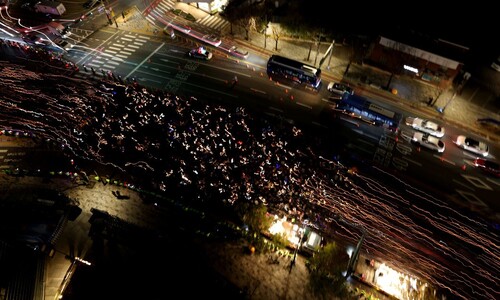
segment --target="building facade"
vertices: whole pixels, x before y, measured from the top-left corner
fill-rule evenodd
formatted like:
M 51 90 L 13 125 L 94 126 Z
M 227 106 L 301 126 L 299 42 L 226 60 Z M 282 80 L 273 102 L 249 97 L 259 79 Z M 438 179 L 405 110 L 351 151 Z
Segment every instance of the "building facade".
M 447 42 L 443 40 L 438 40 L 443 47 L 441 53 L 436 53 L 437 51 L 428 50 L 395 40 L 386 37 L 380 36 L 372 46 L 366 58 L 366 62 L 394 74 L 411 76 L 443 88 L 449 88 L 463 67 L 463 63 L 456 59 L 456 55 L 446 56 L 446 48 L 453 46 L 462 52 L 469 50 L 464 47 Z

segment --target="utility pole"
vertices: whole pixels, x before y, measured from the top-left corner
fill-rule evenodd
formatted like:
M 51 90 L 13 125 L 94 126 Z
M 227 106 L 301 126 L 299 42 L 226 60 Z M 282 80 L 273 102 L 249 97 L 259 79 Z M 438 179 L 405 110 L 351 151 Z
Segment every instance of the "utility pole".
M 362 244 L 363 244 L 366 232 L 362 227 L 362 234 L 360 240 L 359 240 L 355 249 L 351 255 L 347 268 L 346 277 L 349 277 L 353 273 L 358 259 Z
M 318 38 L 318 42 L 317 46 L 315 59 L 314 64 L 315 65 L 316 65 L 317 59 L 319 53 L 321 42 L 321 33 L 319 33 Z
M 438 112 L 443 113 L 448 105 L 452 102 L 458 93 L 460 95 L 464 86 L 469 79 L 470 79 L 471 75 L 469 72 L 465 72 L 461 80 L 452 96 L 446 103 L 443 107 L 438 107 L 437 110 Z
M 294 252 L 293 258 L 290 264 L 290 267 L 289 272 L 290 274 L 295 264 L 297 255 L 300 247 L 301 247 L 303 238 L 305 233 L 305 229 L 303 228 L 302 217 L 300 217 L 300 221 L 301 227 L 297 228 L 300 233 L 299 243 L 297 245 Z M 302 212 L 304 212 L 306 208 L 306 204 L 304 203 L 302 208 Z M 309 180 L 306 180 L 306 185 L 308 181 Z
M 438 107 L 437 110 L 438 112 L 443 113 L 444 113 L 444 111 L 448 105 L 453 101 L 457 94 L 457 91 L 455 91 L 452 96 L 446 103 L 443 107 Z
M 289 272 L 290 274 L 295 264 L 298 251 L 301 246 L 303 237 L 304 236 L 304 232 L 301 232 L 299 242 L 295 249 L 293 257 L 291 262 Z M 302 231 L 302 227 L 299 227 L 299 231 Z
M 329 71 L 330 67 L 331 60 L 333 53 L 333 49 L 335 42 L 334 38 L 332 41 L 331 48 L 329 56 L 328 66 L 327 68 Z
M 266 23 L 264 30 L 264 47 L 266 50 L 267 44 L 267 32 L 269 27 L 269 23 L 267 21 L 267 14 L 266 17 L 266 21 L 265 25 Z
M 328 55 L 329 59 L 327 68 L 329 71 L 330 67 L 330 64 L 333 53 L 333 49 L 335 41 L 334 39 L 331 44 L 326 51 L 324 55 L 321 59 L 319 63 L 318 69 L 319 68 L 321 68 L 324 62 Z

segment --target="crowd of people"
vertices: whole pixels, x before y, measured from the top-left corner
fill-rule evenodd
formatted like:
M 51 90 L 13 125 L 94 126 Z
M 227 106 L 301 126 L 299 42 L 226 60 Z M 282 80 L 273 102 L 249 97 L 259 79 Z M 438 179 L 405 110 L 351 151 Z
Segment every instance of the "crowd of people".
M 303 130 L 286 122 L 277 122 L 254 112 L 249 112 L 243 107 L 230 107 L 207 103 L 194 98 L 184 99 L 168 94 L 154 94 L 145 89 L 107 82 L 101 84 L 94 97 L 98 102 L 90 103 L 77 113 L 91 113 L 72 140 L 80 140 L 86 147 L 80 150 L 68 140 L 70 146 L 78 156 L 89 155 L 112 164 L 127 172 L 145 188 L 167 192 L 175 198 L 186 199 L 197 199 L 203 202 L 224 202 L 231 205 L 239 201 L 258 202 L 277 207 L 293 216 L 303 218 L 304 197 L 301 188 L 307 178 L 314 176 L 320 164 L 325 164 L 320 155 L 332 160 L 339 156 L 337 150 L 326 146 L 328 139 L 304 134 Z
M 38 71 L 51 72 L 70 76 L 80 71 L 78 65 L 71 61 L 67 60 L 63 57 L 63 50 L 58 51 L 52 50 L 50 48 L 27 44 L 27 43 L 10 40 L 5 40 L 0 37 L 0 51 L 6 59 L 23 64 Z

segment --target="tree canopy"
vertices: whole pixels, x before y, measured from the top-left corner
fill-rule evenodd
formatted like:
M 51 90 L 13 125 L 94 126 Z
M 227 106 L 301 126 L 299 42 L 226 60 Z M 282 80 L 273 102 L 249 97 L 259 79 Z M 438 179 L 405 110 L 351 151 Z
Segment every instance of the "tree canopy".
M 316 294 L 320 295 L 332 292 L 338 296 L 345 296 L 347 292 L 347 288 L 345 276 L 343 274 L 346 272 L 349 258 L 345 250 L 338 246 L 335 242 L 332 242 L 327 244 L 312 256 L 309 261 L 310 275 L 310 286 Z

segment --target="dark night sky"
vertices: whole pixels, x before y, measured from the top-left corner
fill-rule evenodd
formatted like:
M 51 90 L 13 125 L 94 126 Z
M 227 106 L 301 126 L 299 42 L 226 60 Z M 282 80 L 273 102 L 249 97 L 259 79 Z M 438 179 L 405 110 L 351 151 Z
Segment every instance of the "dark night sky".
M 324 20 L 330 27 L 357 34 L 377 35 L 383 32 L 391 31 L 397 28 L 403 28 L 445 40 L 468 47 L 473 55 L 483 59 L 491 60 L 500 55 L 500 46 L 498 42 L 500 32 L 498 22 L 498 9 L 494 7 L 494 2 L 487 3 L 465 2 L 463 6 L 457 2 L 452 6 L 448 4 L 444 7 L 440 3 L 438 7 L 435 2 L 409 2 L 393 4 L 377 2 L 366 2 L 361 3 L 356 1 L 340 2 L 335 1 L 325 5 L 320 0 L 299 0 L 309 7 L 309 12 Z

